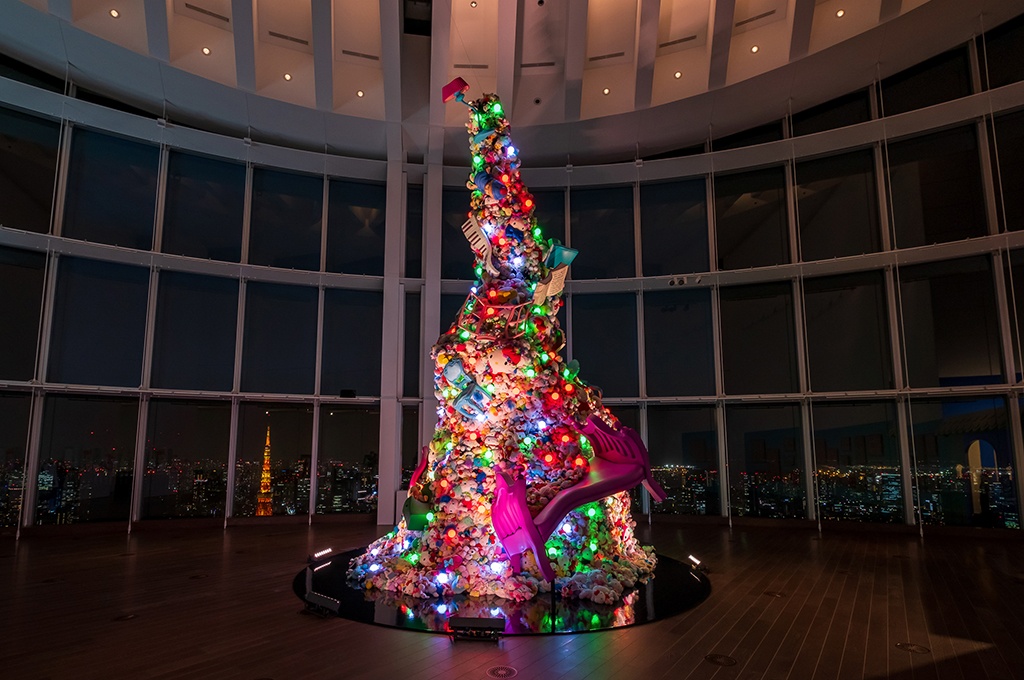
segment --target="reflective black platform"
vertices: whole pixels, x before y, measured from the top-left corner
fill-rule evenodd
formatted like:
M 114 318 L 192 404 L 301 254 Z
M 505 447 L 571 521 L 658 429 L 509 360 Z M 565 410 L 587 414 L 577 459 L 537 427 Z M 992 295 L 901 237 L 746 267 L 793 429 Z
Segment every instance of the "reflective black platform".
M 442 598 L 424 599 L 383 591 L 354 589 L 345 578 L 350 560 L 366 550 L 358 549 L 344 553 L 328 555 L 313 561 L 294 578 L 293 589 L 309 610 L 361 622 L 434 633 L 452 634 L 451 618 L 504 619 L 504 635 L 579 633 L 647 623 L 672 616 L 692 608 L 705 600 L 711 592 L 711 584 L 706 575 L 687 564 L 659 554 L 654 578 L 625 592 L 622 600 L 612 605 L 597 604 L 589 601 L 563 599 L 552 593 L 542 594 L 524 603 L 495 597 L 471 598 L 465 595 Z

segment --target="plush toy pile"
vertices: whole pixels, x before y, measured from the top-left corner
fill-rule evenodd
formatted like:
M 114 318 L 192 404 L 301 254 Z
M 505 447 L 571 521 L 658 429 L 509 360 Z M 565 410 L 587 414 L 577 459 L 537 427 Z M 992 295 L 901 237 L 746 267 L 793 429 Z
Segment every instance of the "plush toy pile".
M 437 427 L 412 484 L 403 521 L 350 564 L 349 579 L 359 586 L 426 598 L 464 593 L 475 597 L 496 596 L 521 602 L 553 586 L 543 579 L 532 551 L 524 552 L 520 571 L 516 571 L 492 525 L 491 513 L 498 473 L 526 480 L 526 503 L 534 516 L 556 497 L 577 485 L 589 472 L 595 448 L 579 428 L 591 416 L 616 429 L 617 419 L 602 405 L 600 391 L 578 378 L 578 366 L 560 356 L 565 342 L 556 316 L 561 304 L 561 284 L 575 251 L 544 239 L 534 217 L 533 198 L 519 177 L 519 151 L 512 145 L 508 121 L 497 96 L 488 95 L 470 104 L 468 130 L 472 153 L 470 212 L 463 230 L 476 256 L 476 280 L 456 320 L 433 347 L 435 394 L 439 402 Z M 624 491 L 581 506 L 568 513 L 546 541 L 547 557 L 557 577 L 554 586 L 563 596 L 610 604 L 653 571 L 656 561 L 653 549 L 637 544 L 628 493 Z

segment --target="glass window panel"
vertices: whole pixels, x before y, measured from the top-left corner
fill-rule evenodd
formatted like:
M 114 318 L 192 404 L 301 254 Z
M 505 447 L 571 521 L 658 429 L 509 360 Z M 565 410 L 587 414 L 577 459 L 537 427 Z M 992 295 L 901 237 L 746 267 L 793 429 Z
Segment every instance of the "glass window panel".
M 824 520 L 844 520 L 900 524 L 904 521 L 902 485 L 902 470 L 895 402 L 828 402 L 812 404 L 813 431 L 819 505 L 819 516 Z
M 245 165 L 200 156 L 171 151 L 169 158 L 161 250 L 166 253 L 223 261 L 239 262 L 241 255 L 246 173 Z
M 49 232 L 60 134 L 60 124 L 0 107 L 0 195 L 4 198 L 0 203 L 0 224 L 7 227 L 40 233 Z
M 702 143 L 678 149 L 674 149 L 655 153 L 642 154 L 642 160 L 646 161 L 664 159 L 684 157 L 702 154 L 706 152 L 705 143 Z
M 792 115 L 793 135 L 798 136 L 806 135 L 847 126 L 871 120 L 869 91 L 865 89 L 857 91 Z
M 851 153 L 804 162 L 796 163 L 796 177 L 797 213 L 802 259 L 806 261 L 864 254 L 881 250 L 874 158 L 872 150 L 862 150 Z
M 579 255 L 571 266 L 570 275 L 576 279 L 615 278 L 635 277 L 633 193 L 633 186 L 620 187 L 604 187 L 593 189 L 574 189 L 570 191 L 571 220 L 571 247 L 579 251 Z
M 883 115 L 890 116 L 960 98 L 972 94 L 968 50 L 966 46 L 962 46 L 928 60 L 881 81 L 881 100 L 880 105 Z
M 792 291 L 790 284 L 786 282 L 722 288 L 720 300 L 721 316 L 722 356 L 725 394 L 750 394 L 795 392 L 799 390 Z
M 1003 398 L 981 399 L 911 399 L 910 406 L 912 423 L 915 488 L 922 524 L 993 527 L 1020 529 L 1020 522 L 1006 404 Z
M 379 276 L 384 275 L 384 251 L 386 186 L 333 179 L 329 183 L 329 196 L 326 271 Z
M 238 295 L 238 280 L 198 275 L 164 270 L 159 275 L 151 380 L 153 387 L 219 391 L 231 391 L 233 383 Z
M 231 408 L 230 402 L 152 399 L 149 406 L 144 475 L 142 485 L 142 514 L 144 518 L 223 517 L 225 511 Z
M 66 92 L 66 81 L 62 78 L 58 78 L 4 54 L 0 54 L 0 77 L 8 78 L 15 81 L 25 83 L 41 89 L 62 94 Z
M 773 405 L 726 405 L 727 443 L 729 465 L 729 497 L 731 514 L 737 516 L 780 518 L 804 518 L 806 514 L 806 492 L 800 409 L 798 405 L 777 404 Z
M 315 288 L 267 283 L 249 282 L 247 286 L 246 294 L 241 386 L 242 391 L 256 392 L 312 394 L 314 389 L 317 322 L 318 292 Z
M 422 278 L 423 238 L 423 204 L 424 198 L 422 185 L 408 185 L 406 208 L 406 232 L 405 265 L 404 276 L 411 278 Z
M 644 277 L 710 271 L 709 257 L 706 184 L 704 178 L 656 184 L 645 184 L 640 186 L 642 263 Z
M 653 475 L 668 495 L 661 504 L 652 504 L 652 511 L 673 514 L 696 515 L 721 515 L 719 468 L 715 411 L 714 407 L 691 407 L 665 405 L 648 407 L 648 445 Z
M 958 260 L 899 268 L 900 296 L 899 307 L 901 315 L 907 375 L 910 387 L 925 387 L 1002 383 L 1001 346 L 990 260 L 986 255 Z
M 159 152 L 157 147 L 102 134 L 81 128 L 75 128 L 72 133 L 71 149 L 67 179 L 67 188 L 62 235 L 67 237 L 148 251 L 152 245 Z
M 47 395 L 44 403 L 42 431 L 37 486 L 37 524 L 68 524 L 92 521 L 129 520 L 133 479 L 134 452 L 139 409 L 138 399 Z
M 408 489 L 412 475 L 419 462 L 420 451 L 419 436 L 419 420 L 420 406 L 417 404 L 407 405 L 402 406 L 401 454 L 402 458 L 402 489 Z
M 573 295 L 572 300 L 573 328 L 572 358 L 578 360 L 581 367 L 579 377 L 589 384 L 599 386 L 605 396 L 614 397 L 638 396 L 638 354 L 636 296 L 632 293 L 615 293 L 611 294 Z
M 718 260 L 720 269 L 738 269 L 789 263 L 789 247 L 784 168 L 776 167 L 735 174 L 716 176 L 714 182 Z
M 26 393 L 0 393 L 0 463 L 0 527 L 16 527 L 20 521 L 25 477 L 25 463 L 31 402 L 31 396 Z
M 233 516 L 242 517 L 280 515 L 307 515 L 309 509 L 312 439 L 312 406 L 300 404 L 266 403 L 247 402 L 240 405 L 238 447 L 236 462 Z M 265 473 L 269 473 L 269 483 L 264 483 Z
M 383 294 L 377 291 L 326 289 L 325 294 L 321 394 L 328 396 L 380 395 Z
M 884 279 L 881 270 L 847 275 L 807 279 L 804 284 L 807 349 L 811 389 L 815 391 L 843 391 L 893 388 L 893 378 Z
M 1024 371 L 1024 317 L 1024 250 L 1014 250 L 1009 253 L 1006 282 L 1010 289 L 1008 303 L 1013 306 L 1010 312 L 1011 316 L 1011 329 L 1014 344 L 1015 382 L 1019 382 Z
M 59 261 L 49 362 L 47 373 L 49 382 L 138 387 L 140 383 L 150 273 L 148 269 L 119 264 L 67 257 L 61 257 Z
M 320 514 L 343 513 L 375 513 L 377 508 L 377 485 L 379 462 L 378 446 L 379 440 L 380 416 L 379 407 L 322 405 L 320 420 L 320 439 L 317 469 L 317 489 L 316 512 Z
M 711 289 L 648 291 L 644 293 L 644 314 L 647 387 L 648 396 L 672 396 L 711 395 L 715 393 L 713 334 L 711 306 Z
M 440 297 L 440 326 L 444 332 L 456 323 L 468 296 L 457 294 L 442 294 Z
M 565 189 L 558 189 L 538 190 L 532 192 L 535 204 L 534 216 L 538 225 L 542 231 L 542 238 L 556 240 L 565 244 Z
M 403 368 L 403 395 L 409 397 L 420 397 L 420 371 L 421 363 L 420 341 L 421 297 L 419 292 L 408 292 L 405 298 Z M 446 322 L 442 319 L 442 325 Z M 432 391 L 432 386 L 428 389 Z
M 890 179 L 889 186 L 895 247 L 903 248 L 984 236 L 987 231 L 976 134 L 973 127 L 962 127 L 888 145 L 889 171 Z
M 45 272 L 46 255 L 41 253 L 0 246 L 0 317 L 3 321 L 3 330 L 0 334 L 0 378 L 4 379 L 30 381 L 34 376 L 35 363 Z
M 714 151 L 739 148 L 756 145 L 783 139 L 783 129 L 780 120 L 713 140 L 711 147 Z
M 318 271 L 320 267 L 320 252 L 324 177 L 277 171 L 264 168 L 254 168 L 252 179 L 252 211 L 250 223 L 249 263 L 284 268 Z
M 447 279 L 471 280 L 475 277 L 474 270 L 475 256 L 461 229 L 468 218 L 469 207 L 468 192 L 464 189 L 445 189 L 442 194 L 441 253 L 441 277 Z
M 984 34 L 981 41 L 979 55 L 981 60 L 982 78 L 987 81 L 990 88 L 997 88 L 1024 79 L 1024 15 L 1018 17 Z
M 1017 113 L 996 117 L 994 123 L 994 139 L 997 152 L 993 157 L 997 160 L 997 173 L 996 178 L 999 206 L 1004 228 L 1010 231 L 1024 230 L 1024 193 L 1019 188 L 1024 185 L 1024 112 Z

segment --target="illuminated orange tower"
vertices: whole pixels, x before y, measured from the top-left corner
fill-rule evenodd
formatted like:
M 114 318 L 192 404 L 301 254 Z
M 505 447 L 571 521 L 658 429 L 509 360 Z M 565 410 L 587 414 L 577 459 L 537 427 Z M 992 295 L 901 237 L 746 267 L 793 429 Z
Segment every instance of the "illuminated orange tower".
M 269 516 L 273 515 L 272 506 L 271 472 L 270 461 L 271 452 L 270 435 L 270 427 L 268 426 L 267 431 L 262 470 L 261 475 L 260 489 L 257 503 L 256 516 Z

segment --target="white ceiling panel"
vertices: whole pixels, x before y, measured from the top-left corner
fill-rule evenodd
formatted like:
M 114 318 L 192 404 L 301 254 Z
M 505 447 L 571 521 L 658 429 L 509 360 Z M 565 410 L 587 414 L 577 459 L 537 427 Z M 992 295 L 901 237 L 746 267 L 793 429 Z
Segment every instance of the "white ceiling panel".
M 233 34 L 204 21 L 198 21 L 190 15 L 174 12 L 169 18 L 169 27 L 170 63 L 176 67 L 211 80 L 231 86 L 236 86 L 234 38 Z M 203 52 L 204 47 L 209 50 L 209 55 Z
M 881 8 L 881 0 L 820 0 L 815 8 L 809 45 L 809 53 L 820 51 L 853 37 L 877 25 Z M 837 16 L 837 12 L 842 12 L 842 16 Z
M 521 62 L 525 73 L 528 68 L 531 75 L 546 72 L 560 71 L 564 68 L 565 50 L 565 42 L 568 2 L 546 2 L 543 6 L 533 2 L 525 2 L 522 6 Z
M 227 31 L 231 31 L 231 0 L 173 0 L 173 6 L 174 14 L 188 17 L 202 23 Z
M 452 6 L 450 33 L 450 67 L 466 78 L 462 72 L 471 70 L 476 73 L 494 77 L 496 73 L 498 17 L 498 3 L 494 0 L 479 0 L 473 8 L 469 0 L 457 0 Z
M 335 60 L 369 66 L 372 61 L 380 65 L 381 48 L 380 0 L 334 0 L 333 7 L 334 41 Z
M 707 45 L 711 5 L 709 0 L 662 0 L 660 8 L 657 55 L 660 55 Z
M 256 29 L 260 42 L 276 45 L 285 48 L 312 54 L 312 17 L 310 0 L 257 0 Z
M 75 26 L 111 42 L 141 54 L 148 54 L 148 43 L 146 29 L 144 3 L 140 0 L 73 0 L 72 7 L 73 22 Z M 112 10 L 119 14 L 116 18 L 111 15 Z
M 635 43 L 637 30 L 638 0 L 591 0 L 587 6 L 587 36 L 585 69 L 603 68 L 624 63 L 633 63 L 635 55 Z

